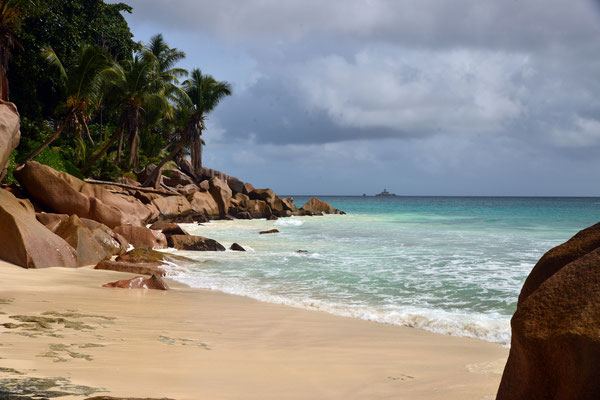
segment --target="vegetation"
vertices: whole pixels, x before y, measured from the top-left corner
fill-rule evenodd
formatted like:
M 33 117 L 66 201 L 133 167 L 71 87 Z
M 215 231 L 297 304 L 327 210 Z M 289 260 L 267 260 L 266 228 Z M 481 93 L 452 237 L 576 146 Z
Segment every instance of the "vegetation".
M 102 179 L 115 179 L 122 175 L 130 176 L 152 163 L 163 165 L 190 154 L 195 173 L 199 173 L 202 167 L 202 134 L 205 129 L 204 120 L 224 97 L 231 95 L 231 86 L 195 69 L 190 73 L 176 65 L 186 56 L 183 52 L 168 45 L 161 34 L 154 35 L 148 43 L 136 43 L 122 14 L 133 10 L 124 3 L 107 4 L 102 0 L 0 0 L 0 95 L 16 103 L 21 115 L 21 143 L 12 156 L 6 181 L 12 182 L 12 170 L 18 165 L 30 160 L 35 160 L 78 176 Z M 157 184 L 160 167 L 146 184 Z

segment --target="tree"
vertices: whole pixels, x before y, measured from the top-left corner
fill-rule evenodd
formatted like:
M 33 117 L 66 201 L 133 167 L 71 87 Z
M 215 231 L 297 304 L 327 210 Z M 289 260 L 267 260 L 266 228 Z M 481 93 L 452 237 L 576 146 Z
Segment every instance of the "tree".
M 1 0 L 0 3 L 0 99 L 8 102 L 9 96 L 8 75 L 9 63 L 12 57 L 12 50 L 16 47 L 23 47 L 17 37 L 21 29 L 22 24 L 28 12 L 34 11 L 37 7 L 36 1 L 31 0 Z
M 179 98 L 179 104 L 174 119 L 180 123 L 176 124 L 175 145 L 172 151 L 166 156 L 143 184 L 144 186 L 151 185 L 158 189 L 161 170 L 165 163 L 174 159 L 188 145 L 191 149 L 192 165 L 197 176 L 201 176 L 202 164 L 202 132 L 206 129 L 205 124 L 206 117 L 219 103 L 221 99 L 232 94 L 230 83 L 216 81 L 211 75 L 203 75 L 199 69 L 193 69 L 190 78 L 183 83 L 184 95 Z
M 190 78 L 183 83 L 183 88 L 191 102 L 190 114 L 188 124 L 191 153 L 192 165 L 197 176 L 201 176 L 202 164 L 202 133 L 205 129 L 204 121 L 206 117 L 220 102 L 223 98 L 232 94 L 231 85 L 225 81 L 217 81 L 210 75 L 203 75 L 200 69 L 195 69 L 190 73 Z
M 31 160 L 48 146 L 65 130 L 74 131 L 81 136 L 84 131 L 89 140 L 93 143 L 88 127 L 88 121 L 100 95 L 100 89 L 103 81 L 115 78 L 118 73 L 113 64 L 101 48 L 83 43 L 78 52 L 65 66 L 59 59 L 54 51 L 49 48 L 44 51 L 47 62 L 58 69 L 63 90 L 63 99 L 56 110 L 61 117 L 58 126 L 53 133 L 44 143 L 25 158 L 24 163 Z

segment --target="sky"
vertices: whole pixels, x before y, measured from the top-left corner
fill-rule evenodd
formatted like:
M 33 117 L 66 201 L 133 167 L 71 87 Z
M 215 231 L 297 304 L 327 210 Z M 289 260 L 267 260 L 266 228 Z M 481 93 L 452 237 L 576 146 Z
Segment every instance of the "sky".
M 147 41 L 153 34 L 162 33 L 170 46 L 184 51 L 187 56 L 180 66 L 199 69 L 231 84 L 234 91 L 208 117 L 203 160 L 205 165 L 282 194 L 358 195 L 380 193 L 384 188 L 399 195 L 600 196 L 600 5 L 590 0 L 222 0 L 122 0 L 133 7 L 133 14 L 125 14 L 136 40 Z

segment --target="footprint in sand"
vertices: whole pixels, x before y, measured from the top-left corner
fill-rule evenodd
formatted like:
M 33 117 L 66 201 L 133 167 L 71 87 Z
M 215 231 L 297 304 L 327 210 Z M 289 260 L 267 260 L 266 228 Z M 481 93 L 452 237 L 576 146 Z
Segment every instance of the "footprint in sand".
M 396 376 L 390 376 L 386 377 L 390 380 L 397 381 L 403 381 L 415 379 L 413 378 L 415 377 L 403 374 L 400 374 Z

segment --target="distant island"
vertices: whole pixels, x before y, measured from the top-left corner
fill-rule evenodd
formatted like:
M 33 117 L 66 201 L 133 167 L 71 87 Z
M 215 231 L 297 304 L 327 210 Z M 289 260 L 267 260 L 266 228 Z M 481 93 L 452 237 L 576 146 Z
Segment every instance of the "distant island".
M 388 189 L 384 189 L 383 192 L 380 193 L 375 196 L 378 197 L 396 197 L 396 194 L 390 193 L 386 190 Z

